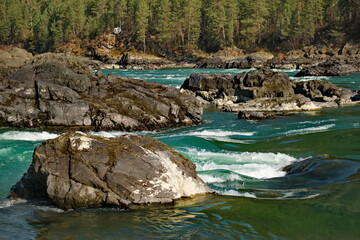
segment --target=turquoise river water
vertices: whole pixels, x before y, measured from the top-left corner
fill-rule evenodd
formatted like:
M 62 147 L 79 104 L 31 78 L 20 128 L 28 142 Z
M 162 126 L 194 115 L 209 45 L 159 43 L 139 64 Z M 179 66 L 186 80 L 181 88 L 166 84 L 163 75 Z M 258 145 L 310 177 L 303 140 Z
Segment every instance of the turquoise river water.
M 206 109 L 203 116 L 205 123 L 199 126 L 149 132 L 133 133 L 151 136 L 167 144 L 193 161 L 197 166 L 198 173 L 208 185 L 219 193 L 218 195 L 181 200 L 172 205 L 144 207 L 134 210 L 125 210 L 113 208 L 95 209 L 83 209 L 65 212 L 54 207 L 45 202 L 31 202 L 23 200 L 8 200 L 6 197 L 12 185 L 17 182 L 30 165 L 34 148 L 40 145 L 43 140 L 58 137 L 56 133 L 24 129 L 0 128 L 0 239 L 185 239 L 356 239 L 360 238 L 360 105 L 356 106 L 299 113 L 294 115 L 259 122 L 238 120 L 236 114 L 220 112 L 212 108 Z M 235 74 L 244 70 L 232 69 L 226 70 L 204 69 L 171 69 L 148 71 L 122 70 L 108 70 L 103 72 L 153 81 L 179 88 L 187 76 L 195 72 Z M 307 173 L 285 176 L 282 168 L 292 162 L 322 154 L 329 154 L 334 157 L 318 162 L 314 162 Z M 350 89 L 360 89 L 360 73 L 344 77 L 320 78 Z M 111 137 L 125 134 L 121 132 L 99 132 L 95 134 Z M 291 77 L 297 72 L 286 71 Z M 299 77 L 299 81 L 307 79 Z

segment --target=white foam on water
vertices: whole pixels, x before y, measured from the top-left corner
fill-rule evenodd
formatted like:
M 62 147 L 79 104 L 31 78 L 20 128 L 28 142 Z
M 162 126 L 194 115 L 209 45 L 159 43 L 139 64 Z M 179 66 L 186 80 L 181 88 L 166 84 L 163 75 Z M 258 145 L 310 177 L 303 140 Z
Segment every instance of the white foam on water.
M 109 132 L 102 131 L 98 132 L 90 132 L 91 135 L 100 136 L 108 138 L 112 138 L 120 136 L 127 134 L 128 134 L 130 133 L 122 132 Z
M 204 182 L 209 183 L 218 183 L 223 182 L 226 180 L 224 179 L 219 177 L 215 177 L 210 175 L 204 174 L 199 174 L 199 176 Z
M 18 131 L 10 131 L 0 134 L 0 140 L 9 140 L 28 141 L 41 141 L 51 139 L 53 139 L 59 136 L 58 134 L 49 133 L 44 131 L 42 132 L 36 132 Z
M 326 81 L 330 79 L 331 79 L 331 77 L 323 76 L 305 76 L 303 77 L 289 77 L 291 80 L 300 81 L 318 80 L 321 80 Z
M 0 209 L 5 208 L 11 207 L 15 205 L 23 204 L 27 202 L 27 200 L 23 199 L 5 199 L 7 200 L 0 201 Z
M 158 139 L 176 137 L 181 137 L 192 136 L 202 138 L 208 140 L 215 140 L 223 142 L 234 143 L 248 144 L 252 143 L 252 140 L 248 140 L 247 138 L 246 140 L 231 138 L 234 136 L 252 136 L 257 132 L 236 132 L 232 131 L 212 130 L 201 130 L 203 131 L 198 131 L 186 132 L 171 134 L 167 134 L 159 136 L 160 135 L 154 136 Z M 153 133 L 155 132 L 150 132 Z
M 0 155 L 3 154 L 5 154 L 11 151 L 11 148 L 2 148 L 4 149 L 0 149 Z
M 336 124 L 330 124 L 326 125 L 317 127 L 312 127 L 300 129 L 291 130 L 284 133 L 286 135 L 303 134 L 319 132 L 322 132 L 330 129 L 336 126 Z
M 184 135 L 190 136 L 209 137 L 219 137 L 236 136 L 252 136 L 256 133 L 254 132 L 235 132 L 231 131 L 213 130 L 202 130 L 204 131 L 199 131 L 188 133 L 187 133 Z
M 35 206 L 36 209 L 48 212 L 53 212 L 60 213 L 65 212 L 65 211 L 59 208 L 58 208 L 51 206 Z
M 228 170 L 236 174 L 228 179 L 223 179 L 223 181 L 230 180 L 237 180 L 233 178 L 238 174 L 259 179 L 265 179 L 285 176 L 286 172 L 282 171 L 282 168 L 297 160 L 298 159 L 282 153 L 273 153 L 245 152 L 241 153 L 225 152 L 212 152 L 191 148 L 187 148 L 184 152 L 197 166 L 197 170 L 201 172 L 202 171 Z M 218 180 L 218 176 L 214 179 L 209 178 L 204 180 Z
M 238 191 L 234 190 L 228 190 L 224 191 L 219 191 L 218 193 L 222 195 L 231 196 L 238 196 L 252 198 L 258 198 L 255 195 L 247 192 L 243 193 L 239 193 Z
M 297 125 L 300 124 L 317 124 L 315 125 L 320 124 L 334 122 L 336 122 L 336 119 L 326 119 L 328 120 L 313 121 L 304 121 L 297 123 L 293 123 Z
M 90 132 L 91 135 L 100 136 L 108 138 L 113 138 L 125 135 L 132 135 L 147 136 L 151 136 L 156 133 L 159 133 L 156 131 L 149 131 L 133 132 L 129 132 L 115 131 L 109 132 L 102 131 L 98 132 Z M 158 138 L 157 136 L 154 137 Z M 167 135 L 166 137 L 168 137 Z
M 295 69 L 270 69 L 276 72 L 286 72 L 284 73 L 289 72 L 298 72 L 301 70 Z
M 208 175 L 210 174 L 199 174 L 199 177 L 204 181 L 207 183 L 221 183 L 229 180 L 230 181 L 240 181 L 245 180 L 238 175 L 234 174 L 226 175 L 226 179 L 224 178 Z

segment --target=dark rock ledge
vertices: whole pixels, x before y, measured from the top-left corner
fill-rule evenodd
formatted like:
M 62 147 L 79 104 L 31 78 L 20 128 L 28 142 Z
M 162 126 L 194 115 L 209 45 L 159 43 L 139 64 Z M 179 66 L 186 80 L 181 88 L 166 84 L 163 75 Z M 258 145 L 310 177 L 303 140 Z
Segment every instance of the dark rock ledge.
M 197 175 L 195 166 L 192 162 L 162 143 L 150 137 L 126 135 L 110 139 L 76 132 L 63 135 L 55 139 L 46 141 L 39 147 L 35 149 L 31 166 L 18 183 L 12 187 L 9 197 L 30 199 L 43 198 L 48 198 L 58 207 L 66 210 L 87 207 L 118 206 L 126 208 L 138 205 L 149 204 L 161 204 L 170 203 L 179 198 L 190 197 L 200 194 L 213 193 Z
M 214 104 L 223 111 L 234 112 L 240 112 L 239 117 L 247 119 L 259 119 L 269 118 L 293 111 L 316 110 L 324 108 L 329 108 L 360 103 L 359 98 L 359 92 L 339 87 L 329 82 L 317 80 L 303 81 L 292 81 L 285 73 L 277 72 L 267 69 L 260 69 L 252 71 L 241 73 L 235 76 L 223 74 L 192 74 L 184 83 L 181 88 L 182 92 L 190 94 L 197 97 L 203 103 L 210 103 Z
M 311 66 L 306 67 L 296 74 L 295 77 L 312 76 L 341 76 L 350 74 L 360 72 L 360 69 L 354 64 L 348 63 L 345 61 L 332 60 L 328 60 L 319 64 Z
M 44 55 L 36 63 L 22 67 L 22 69 L 7 77 L 0 80 L 0 126 L 23 127 L 54 128 L 58 130 L 79 129 L 92 130 L 110 130 L 133 131 L 152 130 L 164 128 L 195 125 L 202 122 L 202 106 L 194 97 L 180 93 L 176 88 L 146 81 L 127 78 L 121 78 L 115 75 L 104 75 L 99 72 L 95 73 L 64 55 L 55 62 L 51 62 L 50 56 Z

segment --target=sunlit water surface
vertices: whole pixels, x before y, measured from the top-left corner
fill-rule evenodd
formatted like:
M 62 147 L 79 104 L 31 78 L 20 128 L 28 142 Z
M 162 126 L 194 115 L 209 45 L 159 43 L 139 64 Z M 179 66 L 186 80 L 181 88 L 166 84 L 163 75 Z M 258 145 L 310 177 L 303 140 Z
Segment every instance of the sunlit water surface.
M 144 207 L 134 210 L 110 209 L 86 209 L 64 212 L 44 202 L 32 202 L 21 200 L 6 200 L 7 193 L 30 165 L 34 148 L 47 139 L 55 138 L 59 134 L 33 130 L 0 128 L 0 239 L 360 239 L 360 172 L 360 106 L 354 106 L 299 113 L 291 116 L 257 122 L 238 120 L 236 114 L 219 112 L 212 108 L 207 108 L 203 116 L 205 123 L 199 126 L 148 132 L 131 133 L 151 136 L 169 145 L 190 159 L 196 164 L 199 176 L 220 195 L 178 201 L 175 205 Z M 229 69 L 225 70 L 205 69 L 171 69 L 167 70 L 136 71 L 132 70 L 108 70 L 103 72 L 159 82 L 179 88 L 187 76 L 194 72 L 235 74 L 247 70 Z M 333 156 L 325 160 L 314 162 L 307 173 L 286 176 L 282 168 L 293 162 L 322 154 L 329 154 Z M 360 89 L 360 74 L 354 74 L 346 77 L 317 77 L 351 89 Z M 94 134 L 110 137 L 121 136 L 124 132 L 99 132 Z M 292 78 L 296 71 L 285 71 Z M 301 81 L 309 78 L 295 79 Z

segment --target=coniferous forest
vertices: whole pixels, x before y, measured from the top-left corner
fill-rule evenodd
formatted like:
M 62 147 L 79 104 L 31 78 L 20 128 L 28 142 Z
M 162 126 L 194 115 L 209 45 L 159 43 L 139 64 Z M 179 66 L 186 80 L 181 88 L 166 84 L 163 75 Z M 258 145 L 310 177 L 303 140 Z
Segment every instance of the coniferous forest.
M 208 52 L 214 52 L 226 47 L 234 46 L 249 50 L 264 48 L 271 50 L 283 50 L 296 48 L 315 43 L 339 43 L 351 40 L 356 40 L 360 34 L 360 0 L 274 0 L 270 1 L 262 0 L 209 0 L 0 0 L 0 44 L 7 45 L 20 45 L 33 52 L 53 51 L 60 45 L 76 40 L 87 41 L 94 39 L 104 33 L 112 32 L 113 28 L 121 26 L 123 37 L 139 50 L 150 52 L 170 52 L 180 49 L 199 49 Z

